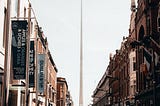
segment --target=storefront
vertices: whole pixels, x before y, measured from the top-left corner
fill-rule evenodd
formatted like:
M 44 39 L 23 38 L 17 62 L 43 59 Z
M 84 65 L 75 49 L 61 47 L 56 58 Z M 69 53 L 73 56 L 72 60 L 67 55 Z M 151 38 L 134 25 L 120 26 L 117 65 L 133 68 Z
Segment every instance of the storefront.
M 153 89 L 147 90 L 143 92 L 138 94 L 136 97 L 136 106 L 159 106 L 158 100 L 159 102 L 160 100 L 160 87 L 158 86 L 157 86 L 155 95 L 153 95 Z M 154 98 L 153 100 L 154 97 L 155 96 L 156 100 L 155 98 L 156 105 L 154 105 Z

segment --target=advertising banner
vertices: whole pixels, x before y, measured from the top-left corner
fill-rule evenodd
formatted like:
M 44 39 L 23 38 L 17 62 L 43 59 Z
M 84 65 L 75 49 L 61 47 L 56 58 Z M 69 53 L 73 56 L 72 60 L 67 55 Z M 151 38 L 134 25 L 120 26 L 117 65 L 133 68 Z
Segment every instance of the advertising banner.
M 30 41 L 30 52 L 29 59 L 30 57 L 29 71 L 29 88 L 34 87 L 35 87 L 35 52 L 34 45 L 34 41 Z
M 13 62 L 12 60 L 13 75 L 13 79 L 18 80 L 27 78 L 26 77 L 26 53 L 27 49 L 26 51 L 27 44 L 26 46 L 27 42 L 26 38 L 27 34 L 27 21 L 25 20 L 15 20 L 17 21 L 12 21 L 12 53 L 13 59 L 12 57 Z
M 45 54 L 38 54 L 38 89 L 39 93 L 43 93 L 44 91 L 44 83 L 45 79 L 44 81 L 45 75 Z

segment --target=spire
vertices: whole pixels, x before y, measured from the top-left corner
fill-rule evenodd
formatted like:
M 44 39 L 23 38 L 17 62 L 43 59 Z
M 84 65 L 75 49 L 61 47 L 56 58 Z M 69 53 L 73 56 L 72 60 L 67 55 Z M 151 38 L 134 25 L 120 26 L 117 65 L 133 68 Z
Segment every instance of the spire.
M 136 7 L 135 0 L 131 0 L 131 11 L 135 11 Z

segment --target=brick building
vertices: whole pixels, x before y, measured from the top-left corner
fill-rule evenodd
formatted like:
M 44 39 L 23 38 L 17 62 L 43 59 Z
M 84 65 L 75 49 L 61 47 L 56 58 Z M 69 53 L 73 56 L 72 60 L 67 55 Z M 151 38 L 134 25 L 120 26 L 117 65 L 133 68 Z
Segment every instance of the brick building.
M 127 38 L 123 38 L 123 40 L 121 44 L 121 48 L 118 50 L 116 50 L 116 53 L 113 57 L 111 54 L 109 64 L 105 73 L 99 82 L 94 92 L 93 93 L 93 106 L 103 106 L 101 105 L 110 106 L 114 106 L 112 105 L 119 106 L 124 106 L 130 104 L 130 105 L 134 105 L 135 93 L 135 83 L 136 81 L 134 68 L 135 60 L 132 59 L 135 58 L 135 51 L 130 51 L 132 50 L 130 46 L 130 39 L 128 36 Z
M 66 79 L 62 77 L 57 77 L 57 87 L 56 102 L 56 106 L 74 106 L 74 104 L 69 90 L 68 89 L 68 85 Z
M 68 85 L 66 79 L 61 77 L 57 77 L 57 101 L 56 106 L 67 106 L 67 97 L 68 89 Z
M 159 106 L 160 104 L 160 89 L 159 91 L 160 83 L 160 57 L 159 59 L 160 53 L 160 18 L 160 1 L 158 0 L 137 0 L 137 2 L 138 6 L 135 5 L 135 0 L 131 0 L 131 15 L 129 31 L 129 36 L 125 39 L 123 39 L 120 50 L 116 50 L 116 54 L 112 57 L 111 56 L 110 61 L 107 69 L 109 76 L 110 74 L 109 83 L 109 95 L 108 95 L 110 102 L 111 105 L 121 105 L 126 106 L 124 105 L 149 106 Z M 99 92 L 97 88 L 96 92 Z M 97 100 L 94 98 L 93 96 L 93 100 Z M 94 105 L 95 101 L 93 101 Z M 94 94 L 96 94 L 95 91 Z
M 111 101 L 113 105 L 125 105 L 129 102 L 130 104 L 130 89 L 131 83 L 130 85 L 131 80 L 130 73 L 130 66 L 133 66 L 133 62 L 131 61 L 129 57 L 130 52 L 130 48 L 128 38 L 123 38 L 123 42 L 121 44 L 121 48 L 118 50 L 116 50 L 116 54 L 112 57 L 110 59 L 109 68 L 109 72 L 108 72 L 112 77 L 109 81 L 109 85 L 111 96 L 110 94 Z
M 160 23 L 159 19 L 160 5 L 159 0 L 138 0 L 137 3 L 138 4 L 136 12 L 135 25 L 136 32 L 135 34 L 137 42 L 139 42 L 138 44 L 134 44 L 134 45 L 136 48 L 136 64 L 137 72 L 136 70 L 137 83 L 136 81 L 137 89 L 136 100 L 136 104 L 140 106 L 142 105 L 149 106 L 157 106 L 160 104 L 159 100 L 160 101 L 159 95 L 160 95 L 159 87 L 160 81 L 159 76 L 160 78 L 159 67 L 159 58 L 160 52 L 159 54 L 160 49 L 159 44 L 160 44 L 160 40 L 159 25 L 160 27 L 159 21 Z

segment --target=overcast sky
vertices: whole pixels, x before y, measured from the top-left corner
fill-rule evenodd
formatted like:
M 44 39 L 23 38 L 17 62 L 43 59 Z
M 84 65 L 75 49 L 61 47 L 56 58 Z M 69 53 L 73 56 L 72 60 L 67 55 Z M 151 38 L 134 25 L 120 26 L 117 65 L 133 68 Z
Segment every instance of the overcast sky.
M 84 64 L 83 71 L 83 80 L 84 106 L 86 106 L 93 101 L 92 100 L 91 96 L 98 83 L 105 71 L 108 65 L 109 61 L 109 54 L 112 53 L 114 54 L 115 50 L 120 48 L 120 46 L 123 36 L 128 36 L 129 23 L 130 17 L 130 0 L 83 0 L 83 42 L 84 48 L 83 53 L 84 57 L 83 66 Z M 32 0 L 32 6 L 35 12 L 39 24 L 42 28 L 45 35 L 48 39 L 49 44 L 49 48 L 52 54 L 55 63 L 58 69 L 58 74 L 56 75 L 66 78 L 75 106 L 79 106 L 79 82 L 80 50 L 80 18 L 80 0 Z

